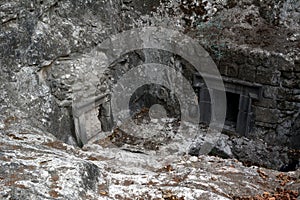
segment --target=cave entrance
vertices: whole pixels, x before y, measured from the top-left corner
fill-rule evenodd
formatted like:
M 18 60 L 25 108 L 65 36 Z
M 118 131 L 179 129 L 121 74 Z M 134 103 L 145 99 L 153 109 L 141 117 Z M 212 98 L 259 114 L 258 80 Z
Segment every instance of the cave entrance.
M 146 109 L 150 110 L 150 108 L 154 105 L 159 104 L 157 105 L 162 105 L 166 112 L 166 116 L 164 117 L 180 119 L 180 105 L 179 101 L 174 93 L 169 89 L 164 86 L 155 84 L 145 84 L 134 92 L 130 99 L 129 106 L 130 111 L 130 115 L 133 116 L 141 111 L 146 108 Z

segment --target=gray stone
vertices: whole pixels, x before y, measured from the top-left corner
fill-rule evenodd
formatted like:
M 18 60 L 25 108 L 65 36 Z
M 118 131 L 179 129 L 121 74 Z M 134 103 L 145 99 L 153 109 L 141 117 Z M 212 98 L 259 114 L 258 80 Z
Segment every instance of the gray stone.
M 237 77 L 239 73 L 239 66 L 235 64 L 229 64 L 227 65 L 226 74 L 224 75 L 231 77 Z
M 290 144 L 291 146 L 297 149 L 299 149 L 300 147 L 300 115 L 298 115 L 298 117 L 293 121 L 292 128 L 291 133 L 290 131 L 291 137 L 289 138 Z
M 277 99 L 278 92 L 278 88 L 277 87 L 269 86 L 264 86 L 263 89 L 263 95 L 266 99 L 267 98 L 275 100 Z
M 255 78 L 256 68 L 250 65 L 241 65 L 239 69 L 239 74 L 238 78 L 242 80 L 253 82 L 255 82 Z
M 281 71 L 288 72 L 292 72 L 294 68 L 293 64 L 284 58 L 284 57 L 276 55 L 273 55 L 269 58 L 270 62 L 270 67 L 271 67 L 275 68 Z
M 258 127 L 262 128 L 275 129 L 275 128 L 274 124 L 267 123 L 263 122 L 255 121 L 255 125 Z M 255 131 L 258 132 L 260 131 Z M 255 135 L 255 132 L 254 133 Z
M 283 110 L 295 110 L 296 108 L 296 104 L 295 102 L 283 101 L 279 101 L 278 104 L 278 109 Z
M 293 94 L 295 95 L 299 95 L 300 93 L 300 89 L 293 89 Z
M 232 149 L 231 149 L 234 155 L 240 159 L 245 161 L 248 160 L 252 162 L 251 164 L 253 164 L 261 166 L 271 166 L 273 165 L 282 166 L 287 162 L 288 158 L 287 153 L 284 154 L 282 153 L 287 151 L 282 148 L 275 149 L 274 147 L 271 147 L 262 142 L 258 140 L 252 141 L 254 140 L 245 140 L 241 138 L 237 139 L 234 139 L 233 142 Z M 270 148 L 274 148 L 274 152 L 268 152 L 269 147 Z M 249 151 L 255 152 L 255 154 L 249 153 Z M 281 155 L 277 152 L 282 150 Z M 265 158 L 269 157 L 272 159 L 267 159 Z M 244 149 L 249 149 L 246 151 L 242 149 Z
M 281 135 L 281 139 L 288 140 L 287 139 L 291 131 L 292 125 L 292 121 L 289 119 L 286 120 L 277 126 L 277 130 L 276 130 L 279 135 L 280 137 Z M 280 141 L 284 142 L 282 140 Z
M 219 65 L 218 68 L 221 75 L 226 75 L 227 67 L 228 66 L 223 65 Z M 299 75 L 300 77 L 300 74 Z
M 284 86 L 284 87 L 293 89 L 294 88 L 300 88 L 300 80 L 296 79 L 291 79 L 293 80 L 285 80 L 282 82 L 282 86 Z
M 276 109 L 268 109 L 260 107 L 255 107 L 254 112 L 255 116 L 255 120 L 261 122 L 267 123 L 276 124 L 278 120 L 280 111 Z
M 281 73 L 281 77 L 285 79 L 294 79 L 295 77 L 295 76 L 294 72 L 290 72 L 282 71 Z
M 197 162 L 198 161 L 198 157 L 194 156 L 192 156 L 192 158 L 191 156 L 189 160 L 192 162 Z
M 300 102 L 300 95 L 297 95 L 293 96 L 292 100 L 296 102 Z
M 280 74 L 279 72 L 274 70 L 274 69 L 267 68 L 259 66 L 257 69 L 255 78 L 255 82 L 259 83 L 264 84 L 275 86 L 279 85 L 279 80 Z
M 300 79 L 300 73 L 299 72 L 295 72 L 297 73 L 294 73 L 296 78 L 299 79 Z
M 296 60 L 294 61 L 295 67 L 294 71 L 296 72 L 300 72 L 300 60 Z
M 278 87 L 278 90 L 277 99 L 289 101 L 293 101 L 293 91 L 287 88 L 280 87 L 279 89 Z
M 257 100 L 259 101 L 255 101 L 254 100 L 253 105 L 266 108 L 270 108 L 272 109 L 277 108 L 277 102 L 276 100 L 263 98 L 264 99 Z

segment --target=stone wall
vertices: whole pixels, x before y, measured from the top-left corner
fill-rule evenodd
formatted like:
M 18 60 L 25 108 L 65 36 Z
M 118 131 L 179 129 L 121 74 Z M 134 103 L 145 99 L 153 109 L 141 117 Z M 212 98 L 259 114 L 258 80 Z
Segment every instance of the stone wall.
M 292 131 L 293 126 L 297 123 L 297 118 L 300 112 L 299 89 L 300 87 L 299 70 L 297 66 L 297 61 L 289 60 L 282 55 L 274 53 L 268 54 L 264 52 L 255 51 L 251 52 L 235 51 L 231 51 L 221 59 L 218 66 L 222 75 L 234 79 L 243 80 L 252 83 L 256 83 L 262 85 L 262 98 L 253 102 L 252 106 L 252 110 L 254 114 L 253 120 L 254 124 L 250 133 L 250 137 L 259 137 L 272 144 L 281 144 L 295 146 L 299 145 L 299 140 L 296 140 L 298 133 L 296 131 Z

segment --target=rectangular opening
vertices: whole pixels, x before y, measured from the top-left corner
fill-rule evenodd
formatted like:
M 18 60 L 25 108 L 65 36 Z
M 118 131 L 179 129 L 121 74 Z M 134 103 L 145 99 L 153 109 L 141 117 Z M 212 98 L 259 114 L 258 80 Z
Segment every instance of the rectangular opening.
M 229 126 L 235 129 L 238 118 L 239 109 L 240 95 L 235 93 L 230 92 L 226 92 L 227 106 L 226 116 L 225 121 L 225 125 Z
M 247 135 L 251 129 L 252 114 L 251 107 L 252 103 L 252 99 L 258 100 L 262 98 L 262 85 L 249 82 L 241 80 L 234 79 L 227 77 L 222 77 L 224 84 L 226 92 L 227 104 L 227 109 L 224 127 L 223 131 L 230 133 L 237 133 L 240 135 Z M 207 88 L 203 79 L 199 74 L 195 74 L 193 82 L 194 87 L 198 89 L 199 91 L 200 117 L 200 121 L 208 124 L 212 120 L 216 120 L 218 116 L 214 116 L 210 109 L 211 107 L 212 100 L 208 91 L 211 91 L 214 96 L 217 100 L 220 94 L 219 88 L 215 87 Z M 213 77 L 206 76 L 206 78 L 213 80 Z

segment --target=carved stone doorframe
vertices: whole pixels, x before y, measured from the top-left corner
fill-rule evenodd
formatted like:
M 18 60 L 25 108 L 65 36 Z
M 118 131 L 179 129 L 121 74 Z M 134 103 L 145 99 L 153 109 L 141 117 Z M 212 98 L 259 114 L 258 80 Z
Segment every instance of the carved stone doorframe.
M 238 94 L 239 96 L 238 114 L 235 129 L 234 131 L 240 135 L 246 136 L 250 131 L 251 120 L 253 120 L 253 114 L 251 108 L 252 103 L 253 99 L 258 100 L 262 98 L 262 87 L 260 84 L 256 84 L 240 80 L 230 79 L 232 78 L 223 77 L 223 80 L 226 91 L 231 93 Z M 210 97 L 210 94 L 214 95 L 218 92 L 219 88 L 207 88 L 203 79 L 199 74 L 195 74 L 193 81 L 194 88 L 197 88 L 199 92 L 198 98 L 200 109 L 200 122 L 208 123 L 212 120 L 219 116 L 212 116 L 211 111 L 213 98 Z M 213 79 L 215 77 L 205 77 Z M 223 128 L 226 129 L 226 126 Z

